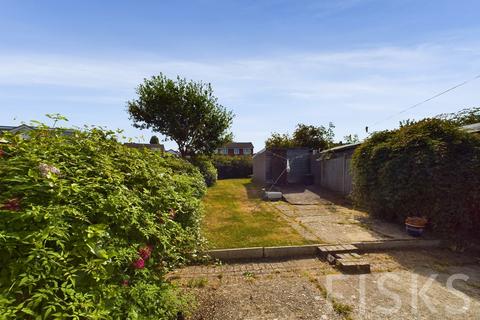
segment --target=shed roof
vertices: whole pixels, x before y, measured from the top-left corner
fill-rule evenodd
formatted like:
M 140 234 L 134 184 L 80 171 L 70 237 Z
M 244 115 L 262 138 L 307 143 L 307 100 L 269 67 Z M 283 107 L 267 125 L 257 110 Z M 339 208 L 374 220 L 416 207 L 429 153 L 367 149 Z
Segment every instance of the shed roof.
M 320 152 L 321 154 L 325 153 L 334 152 L 346 151 L 349 150 L 354 149 L 361 145 L 361 142 L 357 142 L 359 143 L 348 144 L 339 146 L 325 150 L 324 150 Z
M 473 124 L 462 126 L 462 129 L 467 130 L 465 131 L 476 133 L 476 132 L 480 132 L 480 123 L 475 123 Z

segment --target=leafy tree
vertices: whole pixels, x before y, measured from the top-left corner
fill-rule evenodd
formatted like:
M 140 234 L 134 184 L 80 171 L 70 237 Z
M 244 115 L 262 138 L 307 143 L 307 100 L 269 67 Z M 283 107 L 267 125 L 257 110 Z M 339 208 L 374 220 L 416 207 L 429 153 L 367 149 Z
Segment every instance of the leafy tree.
M 360 140 L 357 134 L 351 134 L 344 136 L 344 143 L 347 144 L 351 144 L 360 142 Z
M 436 117 L 438 118 L 450 121 L 459 126 L 469 125 L 470 124 L 479 123 L 480 121 L 480 107 L 475 107 L 471 108 L 466 108 L 459 111 L 455 113 L 450 113 L 442 114 Z
M 329 123 L 328 127 L 320 126 L 317 127 L 312 125 L 298 124 L 295 131 L 293 135 L 293 139 L 296 145 L 302 147 L 307 147 L 312 149 L 321 150 L 329 148 L 333 145 L 334 134 L 333 130 L 335 127 L 333 123 Z
M 290 136 L 289 134 L 272 133 L 271 137 L 268 138 L 265 142 L 265 144 L 267 148 L 290 148 L 295 146 L 295 142 L 294 141 Z
M 416 123 L 417 123 L 417 121 L 413 119 L 405 119 L 407 120 L 403 120 L 399 121 L 399 126 L 400 128 L 413 125 Z
M 233 119 L 233 113 L 218 103 L 218 99 L 214 96 L 211 85 L 201 82 L 188 81 L 183 78 L 177 77 L 175 81 L 161 74 L 145 80 L 137 88 L 138 99 L 128 101 L 128 111 L 135 127 L 143 129 L 152 129 L 163 134 L 168 138 L 176 142 L 182 157 L 198 154 L 211 154 L 219 147 L 232 139 L 232 134 L 228 131 Z
M 331 123 L 329 123 L 328 127 L 321 126 L 317 127 L 312 125 L 298 124 L 294 132 L 292 137 L 288 134 L 272 133 L 271 137 L 268 138 L 265 143 L 267 148 L 270 147 L 282 148 L 303 147 L 314 149 L 326 149 L 333 146 L 334 133 L 332 128 L 336 127 Z
M 160 142 L 159 143 L 159 139 L 158 137 L 154 135 L 155 136 L 152 136 L 149 143 L 152 144 L 159 144 Z

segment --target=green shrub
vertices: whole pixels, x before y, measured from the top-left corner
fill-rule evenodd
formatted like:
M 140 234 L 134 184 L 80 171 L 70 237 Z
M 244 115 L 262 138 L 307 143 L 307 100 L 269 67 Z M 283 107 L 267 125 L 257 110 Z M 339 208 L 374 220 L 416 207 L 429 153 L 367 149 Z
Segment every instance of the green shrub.
M 478 230 L 480 226 L 480 138 L 459 129 L 451 122 L 435 119 L 427 119 L 422 121 L 404 126 L 397 130 L 379 132 L 374 134 L 355 151 L 352 162 L 354 179 L 354 198 L 358 204 L 366 208 L 373 215 L 393 220 L 402 221 L 408 216 L 426 216 L 435 230 L 441 233 L 458 239 L 475 237 L 480 240 Z
M 216 155 L 213 160 L 216 168 L 218 172 L 218 179 L 243 178 L 247 178 L 252 175 L 253 171 L 252 156 L 230 156 Z
M 196 156 L 190 160 L 193 165 L 197 167 L 203 176 L 205 182 L 208 187 L 215 185 L 215 184 L 217 180 L 217 170 L 212 163 L 212 162 L 208 157 L 200 156 Z
M 185 161 L 146 150 L 129 149 L 117 142 L 113 133 L 94 129 L 69 135 L 43 128 L 31 132 L 28 140 L 12 135 L 3 136 L 10 144 L 1 146 L 0 161 L 0 314 L 6 319 L 174 319 L 178 311 L 184 310 L 188 302 L 164 277 L 168 271 L 195 256 L 202 242 L 199 232 L 201 213 L 201 198 L 207 189 L 198 170 Z

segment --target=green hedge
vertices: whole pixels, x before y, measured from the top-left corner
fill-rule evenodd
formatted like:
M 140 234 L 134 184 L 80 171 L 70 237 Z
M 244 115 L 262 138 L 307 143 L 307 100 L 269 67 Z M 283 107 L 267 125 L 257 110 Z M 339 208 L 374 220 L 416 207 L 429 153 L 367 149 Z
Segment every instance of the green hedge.
M 126 148 L 117 142 L 113 132 L 104 132 L 96 129 L 67 135 L 44 128 L 31 132 L 28 140 L 19 136 L 5 135 L 8 145 L 0 145 L 0 275 L 0 313 L 4 319 L 174 319 L 179 311 L 184 310 L 188 302 L 164 277 L 168 271 L 196 256 L 202 240 L 199 234 L 199 225 L 201 217 L 201 199 L 206 191 L 205 183 L 197 169 L 185 161 L 150 151 Z
M 215 185 L 217 178 L 218 175 L 217 170 L 210 159 L 207 157 L 201 156 L 197 156 L 195 157 L 190 159 L 190 162 L 199 169 L 200 173 L 203 175 L 204 179 L 205 182 L 208 187 Z
M 253 171 L 252 156 L 226 156 L 218 155 L 213 157 L 214 164 L 218 172 L 218 179 L 241 178 L 247 178 L 252 175 Z
M 378 132 L 374 134 L 355 151 L 352 162 L 354 181 L 354 198 L 358 204 L 366 208 L 373 215 L 392 220 L 403 221 L 408 216 L 427 216 L 433 229 L 449 237 L 460 239 L 480 238 L 478 231 L 480 227 L 480 139 L 475 135 L 462 131 L 450 122 L 436 119 L 427 119 L 402 127 L 398 130 Z

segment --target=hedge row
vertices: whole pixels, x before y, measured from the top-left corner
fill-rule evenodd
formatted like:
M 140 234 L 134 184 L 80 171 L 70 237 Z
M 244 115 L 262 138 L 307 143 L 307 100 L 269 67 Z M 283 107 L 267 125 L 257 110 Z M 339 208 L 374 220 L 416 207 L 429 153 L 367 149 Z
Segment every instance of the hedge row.
M 130 149 L 117 142 L 114 132 L 105 132 L 95 129 L 66 136 L 59 130 L 43 129 L 31 131 L 29 140 L 11 135 L 3 136 L 10 144 L 0 146 L 0 314 L 6 319 L 175 319 L 178 312 L 185 309 L 187 302 L 165 278 L 167 272 L 197 255 L 197 249 L 203 243 L 199 234 L 201 214 L 201 199 L 206 191 L 204 180 L 198 170 L 188 162 L 145 150 Z
M 366 208 L 372 215 L 402 222 L 408 216 L 426 216 L 434 230 L 449 237 L 459 239 L 480 239 L 480 166 L 480 137 L 463 131 L 450 122 L 436 119 L 428 119 L 404 126 L 397 130 L 375 133 L 356 150 L 353 157 L 354 198 L 358 204 Z
M 195 157 L 190 159 L 190 161 L 194 166 L 198 168 L 201 174 L 203 175 L 205 183 L 206 183 L 207 187 L 210 187 L 216 184 L 218 174 L 216 169 L 212 162 L 208 157 L 201 156 L 197 156 Z
M 252 175 L 253 171 L 252 156 L 228 156 L 216 155 L 213 159 L 214 165 L 218 172 L 218 179 L 243 178 L 247 178 Z

